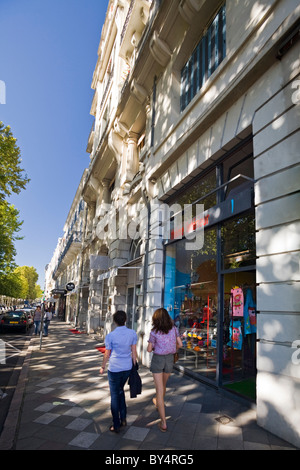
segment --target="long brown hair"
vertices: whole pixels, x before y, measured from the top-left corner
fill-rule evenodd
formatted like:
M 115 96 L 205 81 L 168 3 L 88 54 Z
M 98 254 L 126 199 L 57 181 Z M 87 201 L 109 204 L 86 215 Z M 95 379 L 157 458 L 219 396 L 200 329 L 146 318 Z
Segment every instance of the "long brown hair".
M 157 332 L 161 332 L 165 334 L 166 334 L 172 329 L 173 325 L 172 319 L 166 309 L 162 308 L 160 308 L 155 311 L 153 315 L 152 320 L 153 329 Z

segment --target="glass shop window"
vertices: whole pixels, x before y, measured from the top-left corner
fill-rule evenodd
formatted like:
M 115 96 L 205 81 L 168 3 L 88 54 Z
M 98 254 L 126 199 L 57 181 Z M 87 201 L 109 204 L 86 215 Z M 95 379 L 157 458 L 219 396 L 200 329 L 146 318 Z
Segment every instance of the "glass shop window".
M 206 230 L 205 243 L 202 249 L 193 251 L 186 250 L 184 239 L 170 245 L 166 249 L 165 284 L 165 292 L 164 305 L 178 328 L 183 342 L 183 346 L 180 351 L 180 357 L 179 364 L 211 379 L 215 381 L 217 358 L 217 325 L 218 313 L 217 309 L 218 289 L 218 279 L 216 267 L 217 253 L 217 234 L 215 229 Z
M 184 193 L 177 195 L 176 199 L 172 200 L 172 204 L 180 204 L 183 210 L 185 205 L 193 204 L 195 206 L 195 203 L 199 200 L 199 204 L 204 204 L 204 211 L 215 205 L 217 201 L 216 197 L 216 192 L 209 194 L 211 192 L 216 189 L 216 170 L 214 169 L 194 183 L 188 190 L 185 189 Z M 197 215 L 193 212 L 193 216 Z M 195 207 L 192 208 L 195 212 Z
M 254 213 L 251 212 L 244 215 L 239 216 L 224 223 L 221 230 L 222 236 L 222 268 L 225 270 L 236 269 L 248 266 L 255 266 L 256 262 L 255 222 Z
M 231 180 L 231 182 L 222 190 L 224 191 L 223 195 L 224 199 L 228 199 L 237 193 L 250 186 L 253 185 L 254 174 L 253 155 L 253 144 L 251 140 L 250 142 L 237 152 L 223 162 L 223 173 L 224 183 Z

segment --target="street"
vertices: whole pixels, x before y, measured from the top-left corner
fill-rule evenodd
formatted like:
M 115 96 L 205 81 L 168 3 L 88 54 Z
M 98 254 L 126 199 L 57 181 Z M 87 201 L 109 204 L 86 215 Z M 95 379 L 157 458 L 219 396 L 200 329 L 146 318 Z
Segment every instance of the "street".
M 15 389 L 23 362 L 24 358 L 22 354 L 24 347 L 27 349 L 28 343 L 33 332 L 33 327 L 29 331 L 28 335 L 16 332 L 0 333 L 0 435 L 2 430 Z

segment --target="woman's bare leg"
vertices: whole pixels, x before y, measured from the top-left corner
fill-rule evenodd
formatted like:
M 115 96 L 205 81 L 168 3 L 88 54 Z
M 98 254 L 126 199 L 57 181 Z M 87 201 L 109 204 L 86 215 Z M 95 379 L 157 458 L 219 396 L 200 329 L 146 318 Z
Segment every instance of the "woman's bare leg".
M 166 387 L 167 381 L 170 375 L 171 374 L 161 373 L 153 373 L 154 383 L 155 381 L 156 395 L 156 405 L 158 409 L 161 420 L 161 425 L 163 429 L 167 428 L 165 413 L 164 397 L 166 392 Z

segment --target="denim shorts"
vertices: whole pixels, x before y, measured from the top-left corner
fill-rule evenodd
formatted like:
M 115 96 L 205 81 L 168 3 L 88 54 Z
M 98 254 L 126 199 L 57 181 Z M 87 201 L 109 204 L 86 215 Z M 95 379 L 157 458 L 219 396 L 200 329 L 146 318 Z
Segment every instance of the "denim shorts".
M 151 363 L 150 370 L 153 373 L 160 373 L 164 372 L 167 373 L 171 373 L 173 369 L 174 359 L 174 355 L 172 352 L 171 354 L 163 355 L 153 354 Z

